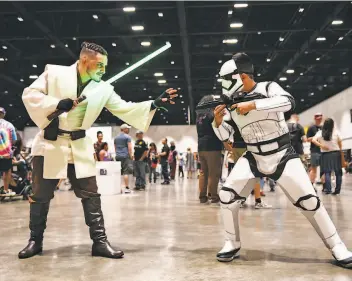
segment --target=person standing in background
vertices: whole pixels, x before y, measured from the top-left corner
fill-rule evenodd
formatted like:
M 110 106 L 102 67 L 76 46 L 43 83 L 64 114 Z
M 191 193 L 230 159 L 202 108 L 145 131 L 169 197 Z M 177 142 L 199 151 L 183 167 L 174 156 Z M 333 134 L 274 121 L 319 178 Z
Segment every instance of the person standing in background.
M 121 163 L 121 175 L 123 175 L 124 182 L 125 186 L 125 193 L 130 193 L 129 184 L 129 177 L 133 172 L 133 162 L 132 158 L 133 156 L 132 151 L 132 147 L 131 138 L 128 134 L 131 127 L 132 126 L 126 125 L 128 124 L 124 124 L 120 126 L 121 133 L 116 137 L 115 137 L 114 141 L 116 156 L 116 161 L 120 161 Z
M 13 156 L 12 146 L 17 139 L 16 130 L 12 123 L 9 122 L 4 119 L 6 112 L 4 108 L 0 107 L 0 174 L 3 174 L 4 190 L 3 192 L 7 194 L 13 194 L 11 190 L 9 190 L 9 186 L 11 179 L 12 160 Z
M 144 189 L 145 191 L 146 181 L 146 163 L 145 161 L 147 157 L 148 153 L 148 149 L 147 145 L 143 139 L 144 134 L 141 130 L 136 132 L 136 137 L 137 139 L 134 146 L 134 169 L 136 178 L 135 189 L 137 190 Z
M 184 178 L 184 173 L 183 168 L 185 164 L 185 160 L 183 154 L 184 153 L 180 153 L 178 158 L 179 168 L 179 176 L 180 178 L 182 173 L 182 178 Z
M 95 143 L 94 144 L 95 155 L 94 156 L 96 161 L 99 161 L 99 153 L 101 149 L 101 146 L 103 142 L 103 133 L 100 131 L 98 131 L 97 134 L 97 142 Z
M 193 171 L 195 170 L 195 159 L 194 155 L 191 151 L 191 148 L 189 148 L 187 149 L 186 160 L 186 165 L 187 175 L 187 179 L 192 178 Z
M 112 161 L 108 152 L 108 144 L 107 142 L 103 142 L 101 145 L 100 150 L 98 155 L 99 157 L 99 161 Z
M 296 152 L 300 157 L 303 163 L 305 163 L 306 162 L 304 154 L 303 143 L 307 141 L 307 139 L 305 135 L 304 128 L 298 123 L 299 121 L 299 116 L 296 114 L 292 114 L 290 118 L 287 123 L 290 134 L 291 141 L 291 145 L 292 145 Z
M 308 129 L 307 134 L 307 141 L 311 143 L 310 146 L 311 158 L 310 163 L 311 161 L 311 166 L 309 174 L 310 180 L 314 188 L 314 186 L 315 180 L 317 176 L 317 169 L 320 165 L 321 155 L 320 147 L 315 145 L 312 141 L 314 136 L 320 131 L 321 131 L 322 127 L 321 125 L 323 116 L 321 113 L 315 113 L 314 118 L 315 124 L 310 126 Z
M 167 138 L 163 138 L 162 141 L 163 147 L 160 154 L 159 153 L 161 167 L 162 169 L 162 173 L 164 180 L 161 184 L 163 185 L 167 185 L 170 184 L 170 181 L 168 169 L 168 158 L 170 150 L 169 146 L 167 144 Z
M 175 177 L 177 162 L 177 153 L 175 143 L 176 142 L 172 141 L 170 143 L 170 151 L 168 160 L 170 167 L 170 177 L 172 181 L 173 179 L 174 181 Z
M 154 183 L 156 183 L 156 170 L 158 163 L 157 152 L 157 148 L 155 144 L 156 143 L 150 143 L 149 148 L 148 157 L 149 173 L 149 183 L 152 183 L 152 175 L 153 177 Z

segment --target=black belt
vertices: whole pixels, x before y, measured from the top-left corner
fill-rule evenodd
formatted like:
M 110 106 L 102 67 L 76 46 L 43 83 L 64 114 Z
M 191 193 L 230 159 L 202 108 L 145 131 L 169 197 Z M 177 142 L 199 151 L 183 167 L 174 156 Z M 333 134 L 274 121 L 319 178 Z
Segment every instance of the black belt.
M 85 137 L 86 136 L 86 132 L 85 130 L 69 131 L 58 129 L 58 135 L 69 135 L 72 141 L 77 140 Z
M 250 151 L 252 153 L 258 154 L 266 156 L 277 152 L 290 147 L 291 145 L 290 133 L 287 134 L 285 134 L 275 139 L 270 140 L 257 143 L 254 144 L 250 143 L 246 143 L 248 150 L 248 146 L 255 147 L 257 148 L 259 152 L 258 153 Z M 261 146 L 264 145 L 270 144 L 272 143 L 276 143 L 278 144 L 278 148 L 273 150 L 264 152 L 261 150 Z

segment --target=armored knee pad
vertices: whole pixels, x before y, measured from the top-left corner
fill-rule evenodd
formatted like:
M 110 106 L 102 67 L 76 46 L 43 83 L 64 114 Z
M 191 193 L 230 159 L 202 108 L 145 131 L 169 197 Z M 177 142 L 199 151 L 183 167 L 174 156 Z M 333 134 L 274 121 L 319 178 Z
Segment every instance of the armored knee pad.
M 293 205 L 305 211 L 317 211 L 320 207 L 321 203 L 320 202 L 319 196 L 318 198 L 317 196 L 312 194 L 308 194 L 299 198 L 295 204 Z
M 228 188 L 223 186 L 219 192 L 219 194 L 220 202 L 223 204 L 231 204 L 235 202 L 241 203 L 242 202 L 246 201 L 246 197 L 242 197 L 233 190 L 234 189 Z

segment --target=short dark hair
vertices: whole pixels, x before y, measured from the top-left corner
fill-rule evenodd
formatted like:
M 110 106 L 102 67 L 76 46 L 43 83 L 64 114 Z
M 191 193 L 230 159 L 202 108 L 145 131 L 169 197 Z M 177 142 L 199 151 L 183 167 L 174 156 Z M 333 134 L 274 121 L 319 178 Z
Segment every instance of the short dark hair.
M 88 42 L 83 42 L 81 45 L 81 53 L 87 51 L 93 51 L 99 53 L 103 55 L 108 56 L 108 52 L 101 46 L 97 44 Z
M 103 134 L 102 131 L 98 131 L 97 134 L 97 138 L 99 134 Z

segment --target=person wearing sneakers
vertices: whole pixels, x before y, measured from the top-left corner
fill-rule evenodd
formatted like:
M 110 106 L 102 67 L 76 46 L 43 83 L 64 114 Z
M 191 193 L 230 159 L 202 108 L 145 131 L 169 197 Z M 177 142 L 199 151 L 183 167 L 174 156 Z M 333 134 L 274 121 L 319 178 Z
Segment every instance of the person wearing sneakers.
M 130 126 L 126 124 L 122 124 L 120 128 L 121 132 L 118 136 L 115 137 L 114 141 L 116 156 L 116 161 L 120 161 L 121 163 L 121 175 L 123 175 L 124 182 L 125 186 L 125 193 L 129 193 L 131 192 L 128 185 L 129 185 L 129 177 L 133 172 L 133 159 L 132 161 L 133 156 L 131 138 L 129 135 Z

